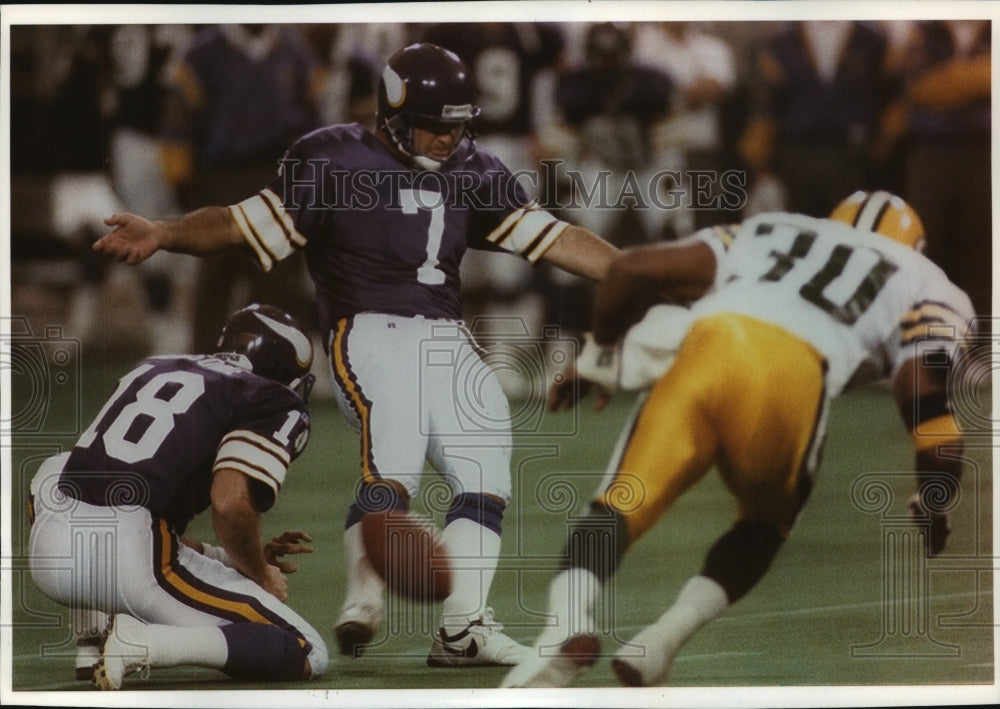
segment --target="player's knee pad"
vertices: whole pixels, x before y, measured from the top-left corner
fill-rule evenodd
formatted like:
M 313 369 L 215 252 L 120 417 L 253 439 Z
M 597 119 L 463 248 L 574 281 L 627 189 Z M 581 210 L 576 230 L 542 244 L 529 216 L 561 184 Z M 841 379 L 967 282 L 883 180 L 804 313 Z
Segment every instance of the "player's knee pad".
M 492 496 L 481 493 L 461 493 L 454 498 L 446 516 L 446 525 L 458 519 L 464 518 L 475 522 L 499 535 L 501 534 L 504 505 L 500 500 Z
M 372 483 L 365 483 L 359 488 L 354 501 L 349 508 L 345 528 L 349 528 L 360 521 L 363 516 L 369 513 L 390 510 L 399 510 L 404 511 L 409 509 L 409 496 L 404 487 L 400 484 L 393 481 L 382 480 Z
M 593 503 L 589 512 L 584 518 L 574 523 L 569 533 L 564 563 L 567 568 L 582 568 L 591 572 L 602 582 L 613 576 L 631 541 L 627 525 L 623 515 L 599 503 Z
M 222 671 L 232 677 L 242 680 L 273 681 L 297 681 L 305 678 L 306 661 L 312 649 L 311 645 L 286 628 L 261 623 L 243 622 L 220 627 L 226 640 L 229 654 Z
M 701 574 L 714 580 L 723 587 L 731 604 L 744 596 L 765 574 L 784 540 L 784 536 L 774 524 L 757 521 L 741 520 L 714 543 L 707 556 Z

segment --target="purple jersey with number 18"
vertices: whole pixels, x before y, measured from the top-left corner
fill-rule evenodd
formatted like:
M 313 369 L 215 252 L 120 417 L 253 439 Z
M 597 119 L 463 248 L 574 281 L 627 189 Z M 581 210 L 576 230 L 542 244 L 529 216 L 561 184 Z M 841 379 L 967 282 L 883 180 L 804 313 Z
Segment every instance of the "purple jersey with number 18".
M 168 520 L 177 532 L 181 534 L 191 518 L 209 507 L 213 472 L 225 468 L 237 470 L 252 479 L 256 505 L 263 511 L 271 507 L 291 461 L 303 451 L 309 438 L 310 420 L 302 399 L 291 388 L 209 356 L 148 357 L 120 379 L 115 391 L 70 452 L 59 478 L 59 489 L 69 497 L 100 506 L 116 504 L 139 505 Z

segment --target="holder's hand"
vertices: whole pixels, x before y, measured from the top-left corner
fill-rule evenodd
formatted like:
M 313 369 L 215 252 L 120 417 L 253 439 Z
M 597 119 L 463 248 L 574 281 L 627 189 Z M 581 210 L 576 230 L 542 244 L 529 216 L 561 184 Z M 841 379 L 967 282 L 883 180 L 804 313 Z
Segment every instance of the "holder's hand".
M 300 531 L 287 531 L 275 537 L 265 545 L 265 557 L 268 563 L 286 574 L 294 573 L 298 568 L 298 563 L 285 561 L 279 561 L 278 557 L 287 555 L 313 552 L 313 548 L 300 542 L 312 542 L 311 538 L 307 533 Z

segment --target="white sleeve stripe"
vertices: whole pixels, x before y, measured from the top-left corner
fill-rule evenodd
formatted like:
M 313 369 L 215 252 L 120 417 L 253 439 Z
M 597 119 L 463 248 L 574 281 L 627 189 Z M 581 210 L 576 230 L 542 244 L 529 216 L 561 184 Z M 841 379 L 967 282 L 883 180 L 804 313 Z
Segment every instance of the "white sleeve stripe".
M 287 469 L 288 461 L 275 455 L 270 451 L 264 450 L 249 442 L 238 440 L 231 440 L 222 444 L 217 454 L 214 469 L 222 467 L 235 467 L 242 471 L 255 471 L 256 478 L 262 475 L 273 480 L 279 485 L 283 482 Z
M 273 267 L 275 260 L 273 256 L 265 249 L 259 240 L 259 237 L 247 221 L 246 216 L 241 208 L 237 205 L 229 206 L 229 211 L 241 232 L 246 243 L 250 246 L 263 270 L 267 272 Z
M 504 237 L 509 230 L 513 228 L 514 223 L 521 218 L 525 211 L 524 209 L 520 209 L 510 214 L 485 238 L 491 242 L 496 243 Z
M 272 260 L 281 261 L 306 243 L 306 238 L 294 228 L 291 218 L 286 212 L 275 194 L 269 190 L 265 190 L 230 207 L 245 238 L 255 250 L 262 264 L 266 261 L 261 252 L 265 251 Z
M 263 475 L 280 483 L 283 479 L 286 468 L 277 461 L 260 452 L 248 454 L 247 450 L 237 451 L 230 449 L 220 451 L 212 468 L 217 469 L 237 466 L 243 469 L 258 471 L 257 475 Z
M 548 212 L 537 208 L 531 208 L 515 211 L 487 236 L 487 240 L 509 251 L 529 257 L 543 243 L 547 247 L 562 231 L 566 225 Z M 542 242 L 537 244 L 539 238 L 544 236 Z M 549 231 L 548 236 L 543 233 Z
M 262 243 L 268 247 L 272 252 L 283 256 L 290 254 L 295 243 L 292 238 L 288 229 L 282 218 L 273 211 L 271 204 L 262 192 L 239 203 L 237 207 L 243 210 L 248 222 L 260 236 Z
M 252 238 L 268 255 L 274 261 L 279 261 L 282 257 L 273 250 L 263 235 L 259 231 L 248 215 L 243 204 L 240 204 L 235 206 L 239 212 L 246 227 Z
M 253 466 L 246 461 L 232 458 L 218 458 L 213 469 L 213 472 L 224 469 L 234 470 L 243 474 L 266 485 L 276 493 L 280 490 L 284 477 L 283 473 L 279 478 L 273 475 L 271 471 Z
M 223 450 L 228 444 L 242 444 L 252 446 L 267 453 L 281 461 L 286 465 L 290 463 L 291 457 L 287 450 L 267 437 L 248 430 L 240 430 L 231 432 L 224 437 L 220 444 L 219 451 Z
M 264 189 L 259 194 L 270 210 L 273 219 L 279 223 L 285 231 L 286 237 L 294 244 L 299 247 L 305 246 L 306 242 L 306 237 L 296 230 L 292 217 L 288 213 L 278 195 L 269 189 Z

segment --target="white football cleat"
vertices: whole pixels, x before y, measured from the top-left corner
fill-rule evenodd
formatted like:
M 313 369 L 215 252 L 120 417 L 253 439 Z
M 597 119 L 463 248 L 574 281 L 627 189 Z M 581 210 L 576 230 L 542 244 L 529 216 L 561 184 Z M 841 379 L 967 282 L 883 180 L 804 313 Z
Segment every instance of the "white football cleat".
M 149 668 L 148 647 L 144 623 L 128 615 L 120 614 L 114 616 L 109 623 L 108 632 L 99 660 L 93 671 L 93 680 L 100 690 L 120 690 L 125 676 L 141 670 L 144 678 L 148 675 Z
M 75 666 L 75 676 L 77 680 L 89 682 L 93 680 L 94 669 L 100 658 L 101 649 L 104 643 L 110 624 L 110 617 L 101 611 L 88 609 L 76 609 L 74 613 L 74 623 L 76 627 L 73 632 L 76 647 Z
M 558 646 L 548 645 L 538 642 L 528 657 L 509 672 L 500 686 L 504 688 L 560 688 L 569 686 L 573 680 L 588 670 L 596 661 L 600 652 L 600 640 L 595 634 L 577 634 L 570 637 Z
M 676 652 L 665 646 L 660 638 L 663 634 L 654 624 L 644 629 L 624 647 L 617 652 L 612 662 L 612 669 L 622 686 L 640 687 L 663 686 L 668 679 Z
M 77 638 L 76 643 L 75 672 L 76 679 L 82 681 L 92 681 L 94 674 L 94 670 L 100 659 L 101 651 L 102 638 L 99 634 L 98 636 Z
M 492 608 L 486 608 L 482 615 L 472 620 L 465 629 L 452 636 L 448 636 L 442 628 L 437 631 L 426 663 L 432 667 L 500 666 L 511 666 L 517 664 L 530 655 L 530 649 L 501 632 L 504 626 L 494 620 L 494 612 Z
M 383 619 L 382 609 L 378 606 L 366 603 L 357 603 L 344 607 L 338 619 L 335 628 L 335 632 L 340 654 L 354 658 L 360 657 L 367 648 Z

